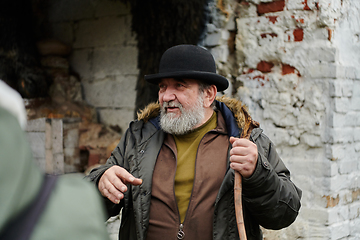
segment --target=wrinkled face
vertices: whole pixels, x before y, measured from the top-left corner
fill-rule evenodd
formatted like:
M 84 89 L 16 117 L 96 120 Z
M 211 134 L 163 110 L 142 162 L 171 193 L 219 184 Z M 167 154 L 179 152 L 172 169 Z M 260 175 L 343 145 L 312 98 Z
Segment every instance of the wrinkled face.
M 199 91 L 199 85 L 196 80 L 188 79 L 181 79 L 168 78 L 162 79 L 159 83 L 159 100 L 161 107 L 165 103 L 169 103 L 170 106 L 164 108 L 166 113 L 172 113 L 174 117 L 177 116 L 177 117 L 181 115 L 180 107 L 172 106 L 171 105 L 175 104 L 180 103 L 184 109 L 188 109 L 195 105 L 198 99 Z
M 181 79 L 168 78 L 160 80 L 159 84 L 159 102 L 161 106 L 160 124 L 164 131 L 173 134 L 185 134 L 201 124 L 204 119 L 205 113 L 203 98 L 203 94 L 199 92 L 199 85 L 196 80 L 188 79 Z

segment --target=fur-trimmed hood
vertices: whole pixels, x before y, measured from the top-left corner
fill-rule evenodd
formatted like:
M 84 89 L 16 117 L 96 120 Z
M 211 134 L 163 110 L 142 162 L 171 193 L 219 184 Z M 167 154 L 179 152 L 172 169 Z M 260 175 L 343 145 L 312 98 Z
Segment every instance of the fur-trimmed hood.
M 216 97 L 216 108 L 223 114 L 227 127 L 228 127 L 229 135 L 234 136 L 239 136 L 239 129 L 243 130 L 242 131 L 242 136 L 248 136 L 250 129 L 255 127 L 259 127 L 259 123 L 253 120 L 250 115 L 247 107 L 240 101 L 236 99 L 225 96 L 220 97 Z M 142 120 L 145 122 L 151 121 L 158 129 L 158 120 L 160 113 L 160 105 L 157 101 L 157 103 L 151 103 L 142 110 L 137 113 L 138 120 Z

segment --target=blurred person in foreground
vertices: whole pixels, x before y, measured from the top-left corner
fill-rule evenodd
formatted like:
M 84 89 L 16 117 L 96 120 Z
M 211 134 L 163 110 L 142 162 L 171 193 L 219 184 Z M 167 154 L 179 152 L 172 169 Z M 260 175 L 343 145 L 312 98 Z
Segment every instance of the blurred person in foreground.
M 88 178 L 95 183 L 107 202 L 109 213 L 116 215 L 122 208 L 122 215 L 119 239 L 133 240 L 182 239 L 195 240 L 226 239 L 239 239 L 234 208 L 234 170 L 239 171 L 243 179 L 243 209 L 247 239 L 262 239 L 261 226 L 271 229 L 280 229 L 288 226 L 296 219 L 300 206 L 301 191 L 290 181 L 290 173 L 278 155 L 272 142 L 257 128 L 253 130 L 249 140 L 239 137 L 246 119 L 241 111 L 243 106 L 240 101 L 224 97 L 215 99 L 217 92 L 225 90 L 228 86 L 227 79 L 216 73 L 215 62 L 210 52 L 201 47 L 190 45 L 179 45 L 166 50 L 161 59 L 159 73 L 145 76 L 146 81 L 159 85 L 159 103 L 151 104 L 138 114 L 138 120 L 133 121 L 105 165 L 98 167 L 91 172 Z
M 105 212 L 101 198 L 95 188 L 81 177 L 74 175 L 67 175 L 59 176 L 49 185 L 50 180 L 56 177 L 45 176 L 36 164 L 32 157 L 32 153 L 26 136 L 23 130 L 26 125 L 26 114 L 23 101 L 20 95 L 0 80 L 0 206 L 0 240 L 10 239 L 14 240 L 18 239 L 45 240 L 62 240 L 66 239 L 103 240 L 109 239 L 104 223 L 105 219 Z M 44 194 L 48 196 L 44 202 Z

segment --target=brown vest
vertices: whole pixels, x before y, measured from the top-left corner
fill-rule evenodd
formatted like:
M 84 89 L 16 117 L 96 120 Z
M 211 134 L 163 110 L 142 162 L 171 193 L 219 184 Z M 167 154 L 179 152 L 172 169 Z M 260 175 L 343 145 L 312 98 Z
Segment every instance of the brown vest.
M 206 134 L 200 143 L 197 154 L 193 187 L 189 205 L 183 225 L 182 230 L 185 234 L 183 239 L 188 240 L 208 240 L 212 239 L 212 230 L 214 207 L 216 197 L 226 172 L 229 141 L 226 131 L 224 120 L 220 113 L 218 113 L 218 125 L 216 129 L 211 131 Z M 180 218 L 175 197 L 174 188 L 174 182 L 176 167 L 176 146 L 172 135 L 168 134 L 165 139 L 156 162 L 153 176 L 149 226 L 146 240 L 172 239 L 176 240 L 180 229 Z

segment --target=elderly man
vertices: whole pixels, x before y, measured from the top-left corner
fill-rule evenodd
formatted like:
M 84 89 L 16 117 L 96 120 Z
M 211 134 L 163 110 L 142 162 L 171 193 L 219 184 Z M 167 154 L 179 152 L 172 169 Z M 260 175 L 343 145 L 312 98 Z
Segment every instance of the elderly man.
M 159 73 L 145 76 L 146 81 L 159 85 L 159 103 L 151 104 L 138 115 L 138 120 L 132 122 L 106 164 L 92 171 L 89 178 L 97 184 L 99 190 L 108 201 L 110 213 L 117 215 L 122 208 L 122 218 L 119 239 L 202 239 L 239 239 L 234 208 L 234 171 L 238 171 L 243 177 L 243 199 L 244 217 L 247 239 L 263 239 L 259 225 L 271 229 L 279 229 L 289 226 L 296 218 L 300 205 L 301 191 L 290 180 L 290 174 L 277 153 L 272 142 L 257 128 L 252 131 L 250 140 L 239 138 L 246 120 L 241 113 L 242 104 L 235 99 L 223 98 L 215 100 L 216 92 L 225 90 L 228 86 L 227 79 L 217 74 L 214 60 L 210 52 L 201 47 L 190 45 L 180 45 L 168 49 L 161 57 Z

